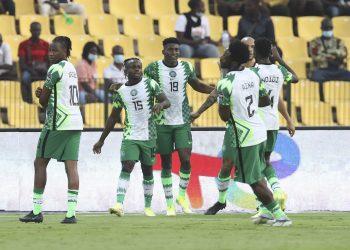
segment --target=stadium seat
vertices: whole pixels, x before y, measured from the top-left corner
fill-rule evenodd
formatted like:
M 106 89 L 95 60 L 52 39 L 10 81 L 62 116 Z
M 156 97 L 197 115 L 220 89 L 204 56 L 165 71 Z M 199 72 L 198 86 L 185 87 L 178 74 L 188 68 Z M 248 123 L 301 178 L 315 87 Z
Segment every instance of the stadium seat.
M 241 17 L 242 16 L 232 16 L 228 17 L 228 30 L 231 36 L 235 37 L 238 33 L 238 27 L 239 21 Z
M 110 13 L 114 15 L 118 18 L 123 18 L 130 15 L 139 15 L 140 13 L 139 1 L 137 0 L 109 0 L 109 5 Z
M 342 125 L 350 126 L 350 101 L 346 102 L 339 102 L 335 104 L 337 113 L 337 119 L 339 124 Z
M 304 125 L 311 126 L 331 126 L 336 124 L 333 122 L 331 106 L 329 104 L 320 102 L 304 102 L 300 108 L 301 108 L 301 112 L 302 122 Z
M 291 85 L 291 101 L 297 105 L 303 104 L 305 102 L 316 102 L 320 101 L 319 88 L 319 83 L 306 80 L 301 80 L 299 83 Z
M 110 58 L 108 58 L 101 56 L 101 58 L 100 56 L 96 62 L 97 70 L 97 74 L 99 79 L 103 79 L 103 75 L 104 69 L 110 66 L 113 62 L 114 61 Z
M 325 82 L 323 85 L 324 96 L 325 102 L 332 104 L 336 104 L 338 102 L 350 102 L 350 84 L 349 82 L 335 81 L 328 81 L 330 82 Z M 350 114 L 350 109 L 349 112 Z
M 104 104 L 102 103 L 91 103 L 93 104 L 88 104 L 84 105 L 85 113 L 85 125 L 88 127 L 99 128 L 103 128 L 104 126 Z
M 143 57 L 152 57 L 156 58 L 159 57 L 159 59 L 163 58 L 162 49 L 163 47 L 162 42 L 164 38 L 159 36 L 148 36 L 150 37 L 139 38 L 138 41 L 138 51 L 140 56 Z
M 299 79 L 305 79 L 307 78 L 306 65 L 306 61 L 290 59 L 285 59 L 286 63 L 294 70 L 297 75 Z
M 119 34 L 119 32 L 117 18 L 112 15 L 102 14 L 100 15 L 89 15 L 88 18 L 88 27 L 90 35 L 94 36 L 99 37 L 106 35 L 115 35 Z
M 0 81 L 0 107 L 5 107 L 10 104 L 18 101 L 18 100 L 22 101 L 21 96 L 20 83 L 15 81 Z
M 188 5 L 189 0 L 178 0 L 179 12 L 179 14 L 182 14 L 190 11 L 190 9 Z M 208 15 L 210 14 L 209 4 L 208 0 L 203 0 L 203 1 L 205 5 L 205 14 Z
M 131 57 L 135 55 L 134 49 L 133 40 L 132 38 L 120 35 L 118 36 L 105 36 L 102 38 L 104 46 L 104 55 L 107 57 L 111 58 L 112 56 L 112 49 L 115 45 L 119 45 L 123 47 L 125 56 L 127 59 L 127 57 Z
M 283 58 L 288 59 L 298 60 L 305 61 L 309 61 L 307 50 L 307 42 L 305 39 L 296 37 L 285 37 L 283 38 L 278 38 L 277 40 L 278 44 L 282 50 L 283 52 Z
M 124 34 L 130 36 L 134 38 L 139 38 L 147 36 L 154 35 L 153 21 L 152 20 L 149 16 L 141 15 L 132 15 L 125 17 L 123 20 Z
M 75 0 L 75 2 L 80 4 L 84 6 L 85 13 L 89 16 L 89 15 L 96 14 L 104 14 L 103 4 L 103 0 Z
M 5 15 L 0 15 L 0 26 L 1 28 L 0 33 L 3 35 L 14 35 L 18 34 L 16 32 L 15 23 L 15 19 L 13 16 Z
M 201 78 L 204 79 L 219 79 L 220 77 L 220 71 L 218 63 L 219 59 L 208 58 L 206 59 L 202 59 L 200 60 L 200 64 Z
M 22 103 L 20 99 L 19 102 L 12 103 L 11 105 L 7 106 L 7 113 L 9 124 L 10 125 L 16 128 L 41 128 L 42 126 L 39 121 L 39 111 L 38 113 L 39 106 L 34 104 L 28 104 L 23 102 Z
M 317 37 L 321 36 L 321 22 L 323 18 L 324 17 L 312 16 L 306 16 L 302 17 L 298 17 L 297 19 L 298 27 L 298 31 L 299 37 L 301 37 L 309 41 Z
M 30 29 L 30 24 L 33 22 L 39 22 L 41 25 L 41 35 L 47 35 L 51 34 L 50 30 L 50 26 L 49 17 L 40 15 L 21 15 L 19 18 L 19 23 L 20 31 L 21 35 L 30 37 L 31 36 Z
M 157 19 L 163 15 L 175 15 L 176 13 L 175 8 L 175 4 L 174 0 L 161 0 L 163 1 L 155 0 L 144 0 L 145 11 L 146 15 L 147 15 L 155 19 Z
M 210 35 L 211 39 L 215 41 L 219 41 L 221 39 L 223 31 L 223 20 L 221 16 L 219 16 L 207 15 L 210 27 Z
M 69 35 L 67 36 L 74 35 L 83 35 L 85 34 L 83 17 L 76 15 L 72 15 L 69 17 L 73 18 L 73 24 L 67 24 L 63 16 L 61 15 L 57 15 L 53 17 L 54 21 L 55 33 L 57 35 Z
M 350 24 L 350 18 L 345 16 L 337 16 L 339 17 L 335 17 L 331 20 L 333 20 L 334 32 L 335 36 L 342 38 L 350 38 L 350 28 L 349 30 Z
M 175 25 L 177 20 L 179 16 L 177 15 L 164 15 L 166 16 L 161 16 L 159 19 L 159 35 L 165 37 L 172 37 L 176 36 L 175 29 Z
M 19 35 L 3 35 L 3 41 L 8 44 L 11 48 L 11 51 L 12 57 L 14 61 L 18 61 L 18 48 L 20 43 L 26 39 L 28 39 L 24 37 Z
M 71 35 L 70 38 L 72 42 L 72 48 L 71 55 L 72 57 L 81 59 L 83 48 L 87 42 L 92 41 L 93 41 L 96 43 L 98 42 L 97 39 L 88 35 Z
M 34 0 L 14 0 L 16 8 L 16 17 L 18 17 L 22 15 L 35 15 Z
M 272 16 L 271 18 L 273 22 L 275 31 L 275 34 L 277 38 L 284 37 L 294 37 L 293 30 L 293 26 L 292 19 L 291 17 L 279 16 Z

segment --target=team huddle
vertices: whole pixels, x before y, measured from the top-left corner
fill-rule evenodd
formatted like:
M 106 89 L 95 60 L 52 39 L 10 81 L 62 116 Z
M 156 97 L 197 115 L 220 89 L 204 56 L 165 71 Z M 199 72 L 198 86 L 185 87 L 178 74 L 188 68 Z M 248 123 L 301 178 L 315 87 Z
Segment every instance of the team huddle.
M 280 187 L 275 171 L 270 163 L 270 156 L 273 151 L 279 127 L 278 111 L 286 119 L 289 132 L 292 137 L 295 130 L 280 93 L 283 85 L 298 81 L 296 74 L 281 58 L 275 46 L 267 39 L 255 40 L 249 37 L 238 41 L 233 41 L 220 59 L 222 78 L 215 88 L 200 81 L 190 63 L 179 60 L 179 41 L 175 38 L 168 38 L 163 41 L 163 59 L 152 63 L 143 70 L 141 59 L 131 58 L 124 61 L 124 71 L 128 80 L 125 84 L 113 86 L 113 108 L 99 141 L 93 147 L 93 152 L 99 154 L 107 137 L 119 119 L 120 110 L 125 109 L 125 118 L 120 153 L 122 167 L 119 178 L 115 205 L 108 211 L 122 217 L 124 213 L 123 205 L 130 181 L 130 176 L 136 162 L 140 162 L 143 175 L 144 203 L 144 212 L 146 216 L 156 216 L 151 207 L 154 187 L 153 168 L 156 153 L 161 154 L 161 179 L 165 195 L 167 216 L 176 216 L 172 186 L 172 151 L 177 150 L 181 162 L 179 190 L 175 200 L 185 214 L 191 214 L 192 212 L 186 193 L 190 178 L 191 170 L 190 160 L 192 148 L 191 123 L 217 101 L 219 105 L 219 116 L 227 125 L 222 149 L 223 153 L 222 165 L 217 178 L 217 185 L 219 192 L 218 201 L 204 213 L 211 216 L 226 207 L 226 195 L 234 166 L 235 181 L 249 184 L 257 197 L 258 213 L 251 218 L 254 224 L 268 224 L 274 226 L 289 226 L 293 222 L 284 214 L 286 195 Z M 39 140 L 35 162 L 35 174 L 33 198 L 33 211 L 19 220 L 23 222 L 43 222 L 42 208 L 43 194 L 46 182 L 46 168 L 51 158 L 65 162 L 68 184 L 68 211 L 62 222 L 69 224 L 77 222 L 75 214 L 79 187 L 79 180 L 77 166 L 80 138 L 83 124 L 79 108 L 78 85 L 74 66 L 66 60 L 70 56 L 71 43 L 69 38 L 60 36 L 54 39 L 49 50 L 49 57 L 52 64 L 43 88 L 38 88 L 36 94 L 42 106 L 47 108 L 47 118 Z M 200 108 L 192 113 L 186 92 L 187 83 L 196 91 L 210 95 Z M 273 192 L 268 188 L 267 180 Z

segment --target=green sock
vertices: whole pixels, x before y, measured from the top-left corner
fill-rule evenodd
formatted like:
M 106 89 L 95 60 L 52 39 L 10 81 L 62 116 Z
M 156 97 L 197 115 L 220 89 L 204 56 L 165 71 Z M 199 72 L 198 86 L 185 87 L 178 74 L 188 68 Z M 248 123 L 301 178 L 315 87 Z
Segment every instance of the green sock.
M 78 192 L 79 190 L 68 189 L 68 207 L 66 215 L 67 218 L 69 218 L 76 215 L 75 214 L 77 204 Z
M 270 165 L 272 164 L 267 164 L 266 168 L 264 169 L 263 174 L 264 174 L 272 189 L 274 192 L 277 189 L 281 188 L 280 185 L 279 181 L 274 168 Z
M 173 206 L 173 199 L 172 182 L 172 177 L 170 172 L 170 177 L 168 173 L 164 173 L 164 175 L 162 171 L 162 174 L 161 179 L 163 187 L 166 200 L 166 203 L 168 207 Z
M 145 208 L 147 208 L 151 207 L 152 200 L 153 194 L 154 182 L 153 175 L 152 177 L 145 179 L 147 178 L 144 178 L 143 183 L 144 192 Z
M 180 170 L 179 177 L 180 175 L 179 192 L 179 196 L 181 197 L 185 197 L 186 192 L 189 182 L 190 176 L 190 172 L 186 173 L 185 172 Z
M 129 184 L 130 178 L 130 173 L 122 171 L 121 172 L 119 178 L 117 190 L 117 195 L 116 202 L 119 203 L 123 204 L 125 197 L 126 192 Z
M 43 195 L 44 189 L 38 189 L 34 188 L 33 193 L 33 211 L 34 215 L 36 215 L 42 212 Z
M 219 199 L 218 201 L 223 204 L 227 203 L 226 202 L 226 199 L 228 187 L 230 182 L 230 176 L 223 178 L 220 177 L 220 173 L 218 179 L 217 177 L 217 182 L 219 193 Z
M 266 207 L 272 214 L 275 218 L 275 219 L 279 219 L 285 217 L 287 217 L 285 213 L 284 213 L 280 207 L 280 205 L 275 201 L 271 202 L 270 204 L 266 205 Z

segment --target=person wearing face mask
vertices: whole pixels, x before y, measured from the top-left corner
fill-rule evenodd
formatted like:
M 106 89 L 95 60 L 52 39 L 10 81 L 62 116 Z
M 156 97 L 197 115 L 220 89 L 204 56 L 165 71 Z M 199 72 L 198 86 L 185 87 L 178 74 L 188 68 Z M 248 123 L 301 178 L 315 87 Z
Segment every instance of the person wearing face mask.
M 176 34 L 178 39 L 180 43 L 180 57 L 187 58 L 197 57 L 204 58 L 215 58 L 219 57 L 219 51 L 217 47 L 218 43 L 210 39 L 210 31 L 209 22 L 206 16 L 202 15 L 205 11 L 205 6 L 202 0 L 191 0 L 187 3 L 190 8 L 190 12 L 180 15 L 176 23 L 175 28 Z
M 82 60 L 76 65 L 76 69 L 78 77 L 79 89 L 80 94 L 79 98 L 81 104 L 97 102 L 104 102 L 104 90 L 98 89 L 97 84 L 97 72 L 96 61 L 98 58 L 99 49 L 98 45 L 94 42 L 87 42 L 83 49 L 82 56 Z
M 316 38 L 309 43 L 309 47 L 308 49 L 312 59 L 311 70 L 311 79 L 318 82 L 322 84 L 323 82 L 333 80 L 337 80 L 350 81 L 350 71 L 346 71 L 346 66 L 347 50 L 344 44 L 341 39 L 334 37 L 333 32 L 333 27 L 332 20 L 328 18 L 324 18 L 321 24 L 322 35 Z
M 104 69 L 104 75 L 103 73 L 106 89 L 109 89 L 112 84 L 124 84 L 127 80 L 127 79 L 124 73 L 124 64 L 123 66 L 124 60 L 124 51 L 122 47 L 118 45 L 117 45 L 112 48 L 112 52 L 113 62 L 110 66 Z

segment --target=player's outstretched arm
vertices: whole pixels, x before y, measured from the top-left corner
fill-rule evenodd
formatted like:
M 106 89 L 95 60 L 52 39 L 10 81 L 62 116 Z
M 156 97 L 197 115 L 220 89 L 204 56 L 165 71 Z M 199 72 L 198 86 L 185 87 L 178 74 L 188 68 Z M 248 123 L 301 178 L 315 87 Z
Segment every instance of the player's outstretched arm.
M 291 137 L 295 134 L 295 127 L 293 122 L 291 118 L 288 113 L 287 109 L 282 97 L 280 96 L 279 95 L 278 108 L 278 109 L 281 114 L 287 122 L 287 128 L 289 133 Z
M 194 90 L 201 93 L 210 94 L 214 89 L 215 88 L 202 82 L 197 78 L 192 78 L 194 79 L 190 79 L 188 82 Z
M 214 88 L 214 89 L 210 94 L 206 100 L 200 107 L 196 112 L 192 112 L 191 115 L 191 119 L 194 120 L 196 119 L 203 113 L 208 109 L 216 102 L 218 95 L 216 88 Z
M 280 65 L 284 67 L 292 74 L 292 78 L 291 82 L 293 83 L 297 83 L 299 80 L 297 75 L 292 68 L 288 65 L 287 64 L 282 58 L 279 53 L 276 46 L 273 46 L 272 50 L 272 54 L 274 58 Z
M 158 114 L 163 110 L 169 108 L 171 104 L 170 103 L 170 102 L 164 93 L 163 92 L 156 96 L 157 103 L 153 106 L 153 107 L 152 111 L 157 114 Z
M 107 120 L 106 125 L 101 136 L 99 140 L 93 147 L 93 151 L 95 154 L 99 154 L 101 153 L 101 149 L 107 136 L 109 135 L 110 131 L 114 128 L 116 123 L 118 122 L 119 118 L 120 109 L 118 109 L 114 107 L 108 119 Z

